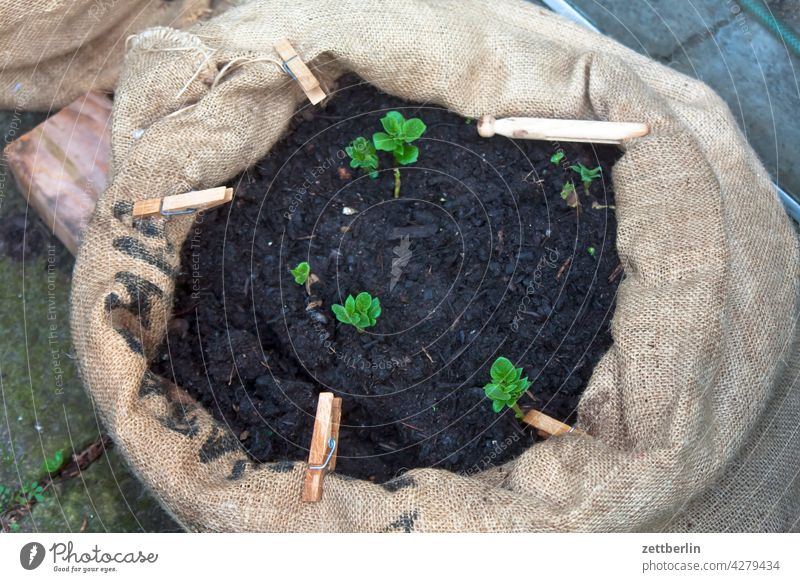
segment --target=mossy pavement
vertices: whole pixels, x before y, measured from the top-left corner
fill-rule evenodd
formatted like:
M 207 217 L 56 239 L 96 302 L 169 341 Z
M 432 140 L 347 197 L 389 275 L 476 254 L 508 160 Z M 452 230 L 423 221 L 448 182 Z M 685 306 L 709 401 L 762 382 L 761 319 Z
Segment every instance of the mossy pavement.
M 0 485 L 7 490 L 0 514 L 15 504 L 12 496 L 22 485 L 43 481 L 48 477 L 42 463 L 61 449 L 66 458 L 99 438 L 103 431 L 103 426 L 77 375 L 69 333 L 69 297 L 73 258 L 35 215 L 19 192 L 4 159 L 0 159 L 0 341 Z M 75 477 L 61 481 L 46 490 L 42 499 L 12 528 L 16 531 L 79 532 L 176 531 L 180 529 L 129 470 L 119 454 L 112 448 Z M 44 114 L 0 112 L 0 130 L 5 142 L 23 133 L 44 119 Z

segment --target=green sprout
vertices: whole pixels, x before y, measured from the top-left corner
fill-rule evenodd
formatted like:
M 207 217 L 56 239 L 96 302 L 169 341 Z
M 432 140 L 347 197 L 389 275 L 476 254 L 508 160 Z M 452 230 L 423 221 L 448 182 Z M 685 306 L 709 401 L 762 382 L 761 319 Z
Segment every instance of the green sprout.
M 555 165 L 559 164 L 564 158 L 565 157 L 565 153 L 563 151 L 559 150 L 559 151 L 553 154 L 550 158 L 550 162 Z
M 338 320 L 343 323 L 353 325 L 359 332 L 363 332 L 365 328 L 374 326 L 378 317 L 381 313 L 381 308 L 379 298 L 373 298 L 368 292 L 361 292 L 354 299 L 352 295 L 348 295 L 344 305 L 336 304 L 332 305 L 332 310 Z
M 594 246 L 589 246 L 587 249 L 588 254 L 593 257 L 595 257 L 596 253 L 596 250 Z
M 33 501 L 40 502 L 44 501 L 44 492 L 43 487 L 36 482 L 32 482 L 27 485 L 23 485 L 19 492 L 18 496 L 26 503 L 30 503 Z
M 582 164 L 580 164 L 570 166 L 570 169 L 579 174 L 586 194 L 588 195 L 591 184 L 594 180 L 600 177 L 601 171 L 601 167 L 597 167 L 591 170 Z
M 492 365 L 490 371 L 492 382 L 484 386 L 485 395 L 492 400 L 493 410 L 497 413 L 501 412 L 505 406 L 514 410 L 516 418 L 523 418 L 522 411 L 517 404 L 518 400 L 531 384 L 527 377 L 522 377 L 523 369 L 514 367 L 511 361 L 504 357 L 498 357 Z
M 580 201 L 577 192 L 573 183 L 571 182 L 565 182 L 560 193 L 561 198 L 565 200 L 567 204 L 570 208 L 576 208 L 580 206 Z
M 293 275 L 295 283 L 299 285 L 304 285 L 309 277 L 310 271 L 310 267 L 309 263 L 304 261 L 298 264 L 294 269 L 290 269 L 290 273 Z
M 0 485 L 0 512 L 4 511 L 9 505 L 11 500 L 12 494 L 11 490 L 7 487 L 1 484 Z
M 368 172 L 369 176 L 374 179 L 379 175 L 377 171 L 379 163 L 376 150 L 374 145 L 364 137 L 358 137 L 344 150 L 351 159 L 350 166 L 355 169 L 362 168 Z
M 64 452 L 61 448 L 54 453 L 52 457 L 46 458 L 42 466 L 43 470 L 47 473 L 55 473 L 63 466 L 64 462 Z
M 418 158 L 419 150 L 417 146 L 412 145 L 427 129 L 425 124 L 418 118 L 405 119 L 399 111 L 390 111 L 380 120 L 385 132 L 376 132 L 373 136 L 373 143 L 376 150 L 390 152 L 393 156 L 396 163 L 400 165 L 407 165 L 416 162 Z M 395 184 L 394 197 L 399 199 L 400 191 L 400 170 L 395 166 L 394 171 Z

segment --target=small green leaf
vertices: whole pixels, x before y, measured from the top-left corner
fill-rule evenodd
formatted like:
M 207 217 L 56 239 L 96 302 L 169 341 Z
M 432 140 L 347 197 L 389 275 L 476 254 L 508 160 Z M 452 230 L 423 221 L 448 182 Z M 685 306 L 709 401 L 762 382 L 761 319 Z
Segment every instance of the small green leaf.
M 344 306 L 337 304 L 332 305 L 332 310 L 340 322 L 352 325 L 361 331 L 368 327 L 375 326 L 377 317 L 380 315 L 380 301 L 376 298 L 372 298 L 370 294 L 366 292 L 360 292 L 355 299 L 352 295 L 348 295 Z
M 592 181 L 600 177 L 601 167 L 599 166 L 593 169 L 589 169 L 581 163 L 569 166 L 571 170 L 579 174 L 585 190 L 588 192 Z
M 355 302 L 356 302 L 356 310 L 360 313 L 366 313 L 369 309 L 371 305 L 372 299 L 369 293 L 362 292 L 357 295 Z
M 43 470 L 48 473 L 53 473 L 59 470 L 64 462 L 64 452 L 61 448 L 54 453 L 52 457 L 45 459 L 43 466 Z
M 354 322 L 353 318 L 356 314 L 349 314 L 345 312 L 343 317 L 342 317 L 340 321 L 347 324 L 354 324 Z
M 497 384 L 487 384 L 484 388 L 485 395 L 489 398 L 493 400 L 504 401 L 509 398 L 509 394 L 503 390 L 501 386 Z
M 560 193 L 560 194 L 570 208 L 575 208 L 579 206 L 580 202 L 574 184 L 571 182 L 565 182 Z
M 381 313 L 381 309 L 380 302 L 378 298 L 373 298 L 369 308 L 369 314 L 372 319 L 376 319 Z
M 309 277 L 310 271 L 310 266 L 308 262 L 300 262 L 294 269 L 290 269 L 290 273 L 293 275 L 295 283 L 299 285 L 304 285 Z
M 373 142 L 374 146 L 377 150 L 382 151 L 393 152 L 396 147 L 396 140 L 391 136 L 385 133 L 381 132 L 376 132 L 373 136 Z
M 410 142 L 419 138 L 426 130 L 426 126 L 422 120 L 418 118 L 412 118 L 404 122 L 402 128 L 402 134 L 406 142 Z
M 338 320 L 347 323 L 349 322 L 349 318 L 347 313 L 345 309 L 342 305 L 338 304 L 334 304 L 330 307 Z
M 524 384 L 521 380 L 517 380 L 510 384 L 509 388 L 509 392 L 510 400 L 513 400 L 515 402 L 524 391 Z
M 505 405 L 503 402 L 497 401 L 493 401 L 492 404 L 493 411 L 496 413 L 500 413 L 503 409 Z
M 373 171 L 378 169 L 378 160 L 377 153 L 374 146 L 371 142 L 360 136 L 353 141 L 345 150 L 346 154 L 351 157 L 350 166 L 353 168 L 362 168 Z
M 563 151 L 559 151 L 554 154 L 550 157 L 550 162 L 554 164 L 558 164 L 559 163 L 564 159 L 565 155 Z
M 374 147 L 372 143 L 362 136 L 359 136 L 351 143 L 350 147 L 346 148 L 346 152 L 352 157 L 358 159 L 365 159 L 375 154 Z
M 385 131 L 392 136 L 397 136 L 401 135 L 405 120 L 403 115 L 397 111 L 389 111 L 380 121 Z
M 595 257 L 596 253 L 596 251 L 595 247 L 591 246 L 589 247 L 588 247 L 587 251 L 590 256 Z
M 397 162 L 402 165 L 407 165 L 416 162 L 418 158 L 419 151 L 417 147 L 413 145 L 405 144 L 399 152 L 395 149 L 394 157 Z
M 504 383 L 507 379 L 513 375 L 514 371 L 514 367 L 510 360 L 504 357 L 499 357 L 494 362 L 490 370 L 490 374 L 495 383 L 500 384 Z

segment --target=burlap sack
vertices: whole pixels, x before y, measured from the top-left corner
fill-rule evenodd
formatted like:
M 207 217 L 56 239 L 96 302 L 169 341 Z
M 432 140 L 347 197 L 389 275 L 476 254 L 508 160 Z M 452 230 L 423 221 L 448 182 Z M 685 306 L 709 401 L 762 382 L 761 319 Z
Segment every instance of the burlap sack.
M 82 376 L 110 432 L 137 474 L 187 529 L 253 531 L 631 531 L 654 530 L 776 531 L 796 529 L 800 504 L 800 393 L 797 389 L 798 241 L 765 173 L 723 102 L 705 86 L 521 0 L 487 2 L 437 1 L 316 0 L 247 3 L 185 33 L 160 27 L 140 34 L 130 44 L 114 109 L 112 178 L 83 240 L 75 271 L 72 301 L 72 330 Z M 626 269 L 613 322 L 614 343 L 595 370 L 581 403 L 579 425 L 589 431 L 540 442 L 513 462 L 471 478 L 434 469 L 412 470 L 386 487 L 330 474 L 321 503 L 300 503 L 305 463 L 253 465 L 238 447 L 237 440 L 178 388 L 168 389 L 146 369 L 165 333 L 181 247 L 192 217 L 131 222 L 132 201 L 220 185 L 266 154 L 285 129 L 302 93 L 274 62 L 273 41 L 287 36 L 324 79 L 352 70 L 385 91 L 409 99 L 434 102 L 471 118 L 484 114 L 646 121 L 653 133 L 629 143 L 613 171 L 618 219 L 617 249 Z
M 47 110 L 60 107 L 92 89 L 110 92 L 116 83 L 125 49 L 126 38 L 151 26 L 164 25 L 181 28 L 194 22 L 208 11 L 211 0 L 3 0 L 0 4 L 0 109 Z

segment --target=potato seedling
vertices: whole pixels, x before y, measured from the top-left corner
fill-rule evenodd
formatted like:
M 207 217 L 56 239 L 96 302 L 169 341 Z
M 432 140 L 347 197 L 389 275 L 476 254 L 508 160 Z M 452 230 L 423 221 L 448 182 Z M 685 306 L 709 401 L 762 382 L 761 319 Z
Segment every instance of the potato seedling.
M 25 503 L 29 503 L 33 501 L 40 502 L 44 501 L 44 488 L 36 482 L 32 482 L 29 484 L 23 485 L 17 495 L 18 501 L 22 501 L 21 505 Z
M 571 182 L 565 182 L 560 193 L 561 198 L 565 200 L 567 204 L 570 208 L 576 208 L 580 206 L 580 203 L 577 192 L 573 183 Z
M 55 473 L 61 468 L 64 463 L 64 452 L 61 448 L 53 453 L 53 456 L 45 459 L 42 466 L 43 470 L 47 473 Z
M 308 279 L 310 272 L 310 266 L 308 262 L 300 262 L 294 269 L 290 269 L 290 273 L 293 275 L 295 283 L 299 285 L 304 285 Z
M 374 179 L 379 175 L 377 171 L 379 163 L 378 157 L 373 143 L 362 137 L 357 137 L 349 146 L 345 148 L 345 151 L 350 158 L 350 166 L 355 169 L 361 168 L 368 172 L 369 176 Z
M 517 404 L 518 399 L 530 387 L 530 382 L 527 377 L 522 377 L 523 369 L 514 367 L 511 361 L 504 357 L 498 357 L 492 365 L 490 371 L 492 382 L 484 386 L 485 395 L 492 400 L 493 410 L 498 414 L 505 407 L 511 408 L 518 419 L 523 417 L 522 411 Z
M 350 164 L 351 168 L 361 168 L 368 172 L 370 177 L 375 179 L 378 175 L 379 161 L 377 151 L 385 151 L 391 153 L 397 165 L 408 165 L 417 161 L 419 153 L 418 147 L 411 144 L 427 130 L 425 123 L 419 118 L 406 119 L 399 111 L 390 111 L 380 120 L 384 131 L 374 133 L 371 142 L 362 136 L 357 138 L 344 150 L 351 159 Z M 394 167 L 393 172 L 395 180 L 394 197 L 399 199 L 401 182 L 399 167 Z
M 590 169 L 579 163 L 579 164 L 570 166 L 570 169 L 579 174 L 586 194 L 588 195 L 591 184 L 594 180 L 600 177 L 601 171 L 601 167 L 599 166 L 593 169 Z
M 368 292 L 361 292 L 355 298 L 349 294 L 344 305 L 336 304 L 332 305 L 332 310 L 336 317 L 340 322 L 354 326 L 359 332 L 363 332 L 365 328 L 374 326 L 378 317 L 381 313 L 381 308 L 379 298 L 373 298 Z
M 4 512 L 14 507 L 23 506 L 34 501 L 39 502 L 44 501 L 44 490 L 43 486 L 36 482 L 32 482 L 29 484 L 23 484 L 19 490 L 13 491 L 8 487 L 0 485 L 0 512 Z
M 385 132 L 376 132 L 373 136 L 373 143 L 376 150 L 390 152 L 398 165 L 406 165 L 417 162 L 419 151 L 417 146 L 412 145 L 427 129 L 425 124 L 418 118 L 405 119 L 399 111 L 390 111 L 380 120 Z M 399 168 L 395 167 L 394 172 L 395 182 L 394 197 L 398 198 L 400 194 L 400 175 Z

